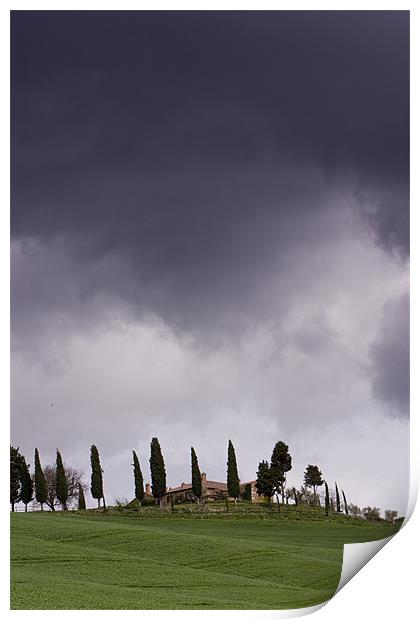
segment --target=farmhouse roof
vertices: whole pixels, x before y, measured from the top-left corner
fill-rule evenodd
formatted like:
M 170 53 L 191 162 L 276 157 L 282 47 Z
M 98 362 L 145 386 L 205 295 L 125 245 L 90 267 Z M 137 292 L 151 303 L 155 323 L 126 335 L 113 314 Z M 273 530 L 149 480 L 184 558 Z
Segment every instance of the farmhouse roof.
M 206 480 L 206 487 L 209 489 L 215 489 L 223 491 L 227 491 L 227 484 L 222 482 Z M 187 491 L 192 489 L 192 485 L 190 481 L 190 483 L 183 483 L 179 486 L 167 489 L 166 494 L 169 494 L 182 491 Z

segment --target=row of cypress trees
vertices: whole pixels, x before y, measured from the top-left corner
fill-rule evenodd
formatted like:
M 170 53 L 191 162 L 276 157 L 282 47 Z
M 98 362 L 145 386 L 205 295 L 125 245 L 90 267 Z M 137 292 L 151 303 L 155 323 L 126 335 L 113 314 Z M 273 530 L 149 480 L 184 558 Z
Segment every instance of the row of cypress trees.
M 35 449 L 35 473 L 33 482 L 24 457 L 19 452 L 19 448 L 11 448 L 11 495 L 12 511 L 16 501 L 23 501 L 27 511 L 27 505 L 33 498 L 33 491 L 35 486 L 35 497 L 42 510 L 48 496 L 48 484 L 42 469 L 38 449 Z M 270 463 L 263 461 L 259 464 L 256 485 L 258 493 L 270 499 L 273 494 L 280 495 L 284 504 L 286 474 L 291 468 L 292 461 L 288 446 L 280 441 L 275 444 Z M 150 466 L 153 497 L 159 502 L 166 492 L 166 472 L 164 460 L 158 439 L 153 437 L 150 446 Z M 102 500 L 103 509 L 106 510 L 106 506 L 103 487 L 103 472 L 97 447 L 92 444 L 90 452 L 91 472 L 91 493 L 93 498 L 97 500 L 99 509 Z M 227 472 L 227 485 L 228 495 L 236 501 L 240 496 L 240 485 L 235 450 L 232 442 L 229 438 L 228 447 Z M 304 477 L 304 484 L 313 488 L 315 505 L 316 501 L 316 488 L 324 484 L 325 488 L 325 511 L 328 516 L 333 503 L 330 499 L 328 483 L 322 479 L 322 473 L 316 465 L 308 465 Z M 69 494 L 68 483 L 61 453 L 57 449 L 56 458 L 56 495 L 64 510 L 68 509 L 67 505 Z M 191 446 L 191 470 L 192 492 L 198 503 L 203 493 L 202 478 L 195 449 Z M 144 480 L 137 453 L 133 451 L 133 465 L 135 498 L 141 503 L 145 499 Z M 78 484 L 78 510 L 87 508 L 82 484 Z M 341 513 L 341 502 L 337 483 L 335 483 L 336 498 L 335 503 L 336 511 Z M 345 513 L 349 515 L 346 496 L 342 490 Z M 299 503 L 298 493 L 293 488 L 295 503 Z
M 10 446 L 10 500 L 13 512 L 17 502 L 22 501 L 25 505 L 25 513 L 28 505 L 33 499 L 35 490 L 35 499 L 40 505 L 42 510 L 48 498 L 48 483 L 42 468 L 38 448 L 35 449 L 34 462 L 34 479 L 32 479 L 24 456 L 20 454 L 19 449 Z M 102 471 L 98 449 L 92 444 L 91 449 L 91 494 L 98 502 L 98 508 L 102 498 L 104 510 L 106 508 L 103 487 Z M 61 453 L 57 449 L 56 454 L 55 484 L 56 496 L 61 505 L 63 510 L 68 510 L 69 487 Z M 78 488 L 78 509 L 85 509 L 86 505 L 83 488 L 80 482 Z
M 324 481 L 325 495 L 325 513 L 327 517 L 333 506 L 332 500 L 330 498 L 329 489 L 328 485 L 326 481 Z M 335 509 L 337 513 L 343 512 L 341 506 L 340 495 L 337 483 L 335 483 Z M 344 511 L 346 515 L 349 515 L 349 510 L 346 496 L 344 490 L 341 490 L 344 506 Z
M 258 468 L 256 485 L 258 494 L 265 497 L 270 501 L 272 496 L 276 495 L 279 506 L 279 496 L 280 494 L 284 505 L 285 494 L 286 474 L 292 469 L 292 459 L 290 454 L 288 445 L 279 440 L 275 445 L 272 454 L 270 463 L 266 460 L 260 462 Z M 317 505 L 317 495 L 316 490 L 320 485 L 325 485 L 325 511 L 327 516 L 332 509 L 333 503 L 330 499 L 329 489 L 327 482 L 323 480 L 322 473 L 318 466 L 309 464 L 304 473 L 304 485 L 303 489 L 309 487 L 313 489 L 313 504 Z M 292 488 L 293 497 L 296 505 L 300 503 L 304 494 L 302 491 L 298 492 L 294 486 Z M 340 498 L 337 483 L 335 483 L 336 498 L 335 503 L 335 508 L 338 513 L 342 512 Z M 345 513 L 349 514 L 347 500 L 344 491 L 342 491 Z
M 11 447 L 11 486 L 10 499 L 13 511 L 16 501 L 23 501 L 27 511 L 27 504 L 32 501 L 35 488 L 35 497 L 42 510 L 48 498 L 48 484 L 42 468 L 38 448 L 35 449 L 35 468 L 34 481 L 30 476 L 29 467 L 19 449 Z M 157 502 L 166 494 L 166 469 L 160 445 L 157 438 L 153 436 L 150 447 L 150 464 L 152 493 Z M 90 452 L 91 472 L 91 484 L 90 488 L 92 496 L 98 503 L 98 509 L 102 504 L 105 511 L 106 507 L 103 486 L 103 471 L 101 466 L 99 452 L 96 446 L 92 444 Z M 61 453 L 57 448 L 56 455 L 55 482 L 56 496 L 64 511 L 68 510 L 69 488 Z M 232 441 L 229 439 L 228 448 L 227 477 L 228 494 L 236 500 L 240 495 L 240 486 L 235 451 Z M 191 461 L 192 491 L 198 502 L 203 494 L 201 474 L 195 449 L 191 446 Z M 141 503 L 145 496 L 143 476 L 137 454 L 133 451 L 133 462 L 135 498 Z M 82 485 L 78 484 L 78 509 L 85 509 L 86 502 Z
M 106 510 L 105 498 L 103 488 L 103 472 L 100 461 L 99 452 L 96 446 L 92 444 L 90 452 L 91 472 L 91 493 L 93 498 L 97 500 L 99 509 L 101 498 L 104 510 Z M 61 504 L 63 510 L 68 510 L 67 504 L 69 492 L 68 485 L 61 454 L 57 449 L 56 466 L 56 488 L 57 498 Z M 86 503 L 82 484 L 78 483 L 78 509 L 82 510 L 86 508 Z M 40 500 L 37 496 L 37 501 L 40 502 Z M 35 483 L 36 485 L 36 476 Z
M 328 483 L 322 479 L 322 473 L 316 465 L 308 465 L 305 474 L 304 479 L 305 485 L 313 487 L 314 497 L 314 504 L 316 504 L 316 488 L 324 484 L 325 495 L 324 502 L 325 512 L 327 516 L 334 506 L 330 496 Z M 340 514 L 342 510 L 339 490 L 338 487 L 337 482 L 335 482 L 335 511 Z M 342 489 L 342 494 L 344 506 L 344 512 L 348 515 L 349 513 L 346 495 Z
M 166 472 L 164 460 L 158 439 L 155 436 L 151 441 L 151 451 L 149 461 L 150 465 L 152 496 L 159 502 L 166 492 Z M 238 474 L 235 450 L 232 441 L 229 439 L 228 448 L 227 475 L 227 484 L 229 496 L 236 500 L 240 495 L 240 483 Z M 195 448 L 191 446 L 191 470 L 192 492 L 198 503 L 203 494 L 202 477 Z M 141 503 L 145 497 L 143 476 L 137 454 L 133 450 L 133 462 L 135 498 Z

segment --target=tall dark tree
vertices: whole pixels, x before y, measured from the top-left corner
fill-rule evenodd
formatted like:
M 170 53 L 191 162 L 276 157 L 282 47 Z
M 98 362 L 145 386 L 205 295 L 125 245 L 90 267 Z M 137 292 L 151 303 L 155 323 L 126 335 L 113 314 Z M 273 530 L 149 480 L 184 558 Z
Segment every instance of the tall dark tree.
M 298 495 L 295 487 L 292 487 L 293 495 L 295 503 L 295 505 L 298 505 L 299 503 Z
M 19 451 L 19 447 L 15 448 L 12 446 L 10 446 L 10 501 L 13 512 L 15 509 L 15 504 L 21 501 L 21 471 L 23 463 L 23 457 Z
M 197 457 L 195 451 L 193 447 L 191 447 L 191 464 L 192 486 L 192 492 L 197 501 L 198 506 L 202 495 L 202 480 Z
M 164 461 L 158 439 L 155 436 L 151 441 L 151 449 L 150 464 L 152 487 L 152 492 L 153 496 L 159 504 L 166 491 L 166 473 Z
M 237 464 L 235 450 L 233 444 L 231 440 L 229 440 L 228 445 L 227 477 L 227 488 L 229 497 L 235 498 L 235 504 L 240 494 L 240 482 L 238 474 Z
M 25 512 L 27 512 L 27 505 L 32 501 L 33 497 L 33 493 L 34 485 L 33 481 L 29 472 L 29 464 L 26 464 L 26 460 L 23 456 L 22 459 L 20 473 L 21 490 L 20 494 L 21 500 L 25 505 Z
M 83 487 L 81 483 L 79 481 L 78 486 L 78 510 L 84 510 L 86 509 L 86 505 Z
M 144 482 L 142 472 L 140 466 L 139 460 L 135 451 L 133 451 L 133 461 L 132 466 L 133 464 L 135 494 L 135 498 L 139 501 L 139 509 L 145 496 L 144 487 Z
M 106 508 L 104 495 L 103 488 L 103 478 L 102 476 L 103 472 L 100 461 L 99 452 L 96 446 L 92 444 L 91 449 L 90 459 L 91 463 L 91 493 L 93 498 L 97 499 L 98 503 L 98 509 L 100 506 L 100 500 L 103 499 L 103 505 L 104 511 Z
M 292 469 L 292 461 L 288 445 L 281 441 L 278 441 L 274 447 L 271 458 L 271 467 L 274 485 L 274 489 L 277 494 L 281 492 L 282 500 L 282 504 L 284 504 L 285 494 L 286 473 Z
M 328 516 L 330 508 L 329 488 L 326 481 L 324 481 L 325 489 L 325 510 L 326 516 Z
M 45 475 L 41 466 L 39 454 L 37 447 L 35 450 L 35 497 L 37 501 L 41 507 L 41 511 L 43 511 L 43 505 L 47 502 L 48 498 L 48 486 L 47 481 Z
M 315 465 L 308 465 L 305 472 L 304 477 L 304 485 L 308 486 L 313 488 L 314 505 L 316 505 L 317 501 L 316 488 L 324 483 L 323 482 L 322 477 L 322 473 L 319 468 Z
M 258 466 L 256 483 L 256 487 L 258 495 L 265 497 L 269 504 L 274 491 L 274 484 L 272 471 L 269 464 L 266 460 L 261 461 Z
M 341 511 L 340 497 L 338 487 L 336 482 L 335 485 L 336 503 L 336 509 L 337 513 L 340 513 Z
M 346 515 L 349 515 L 349 513 L 347 501 L 346 496 L 343 490 L 342 489 L 342 494 L 343 498 L 345 511 Z
M 62 458 L 60 453 L 57 448 L 56 465 L 56 495 L 61 505 L 63 510 L 68 510 L 67 504 L 68 496 L 68 484 L 63 463 Z

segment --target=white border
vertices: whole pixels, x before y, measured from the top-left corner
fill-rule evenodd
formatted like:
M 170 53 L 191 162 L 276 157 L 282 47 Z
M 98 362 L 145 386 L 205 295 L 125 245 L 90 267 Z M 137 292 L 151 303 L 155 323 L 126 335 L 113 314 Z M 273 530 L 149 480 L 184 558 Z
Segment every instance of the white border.
M 0 61 L 3 89 L 0 137 L 2 160 L 0 170 L 3 199 L 0 211 L 0 267 L 1 287 L 0 322 L 2 334 L 0 360 L 1 368 L 0 401 L 2 414 L 3 460 L 0 470 L 2 488 L 8 492 L 8 443 L 10 434 L 9 411 L 10 396 L 9 283 L 10 264 L 9 251 L 9 105 L 9 10 L 175 10 L 285 10 L 411 10 L 411 125 L 412 143 L 411 154 L 412 170 L 418 170 L 417 148 L 419 135 L 417 117 L 413 111 L 419 108 L 418 85 L 418 42 L 419 35 L 417 11 L 414 2 L 321 2 L 297 2 L 292 3 L 243 1 L 181 2 L 170 1 L 138 2 L 123 0 L 119 2 L 73 0 L 73 2 L 61 2 L 45 1 L 37 3 L 26 1 L 4 3 L 0 10 L 0 38 L 1 52 Z M 337 595 L 317 613 L 317 618 L 327 620 L 331 618 L 375 618 L 414 617 L 417 606 L 417 559 L 415 551 L 419 538 L 419 508 L 400 533 Z M 179 618 L 205 613 L 206 617 L 229 618 L 244 616 L 255 618 L 296 616 L 290 612 L 216 611 L 170 611 L 166 612 L 134 611 L 81 611 L 52 611 L 10 612 L 7 588 L 2 587 L 1 609 L 5 615 L 40 617 L 44 615 L 79 617 L 81 613 L 93 617 L 131 615 L 144 618 L 153 616 Z M 418 341 L 418 323 L 411 321 L 411 459 L 410 506 L 408 513 L 413 511 L 419 484 L 419 459 L 417 452 L 419 398 L 415 378 L 416 372 L 415 345 Z M 412 266 L 411 317 L 420 317 L 420 307 L 418 299 L 418 252 L 414 241 L 418 238 L 418 216 L 412 205 L 419 205 L 417 176 L 412 175 L 411 207 L 411 262 Z M 1 581 L 3 586 L 9 582 L 9 499 L 5 494 L 1 516 L 4 520 L 1 535 L 2 550 Z M 305 611 L 299 610 L 298 615 Z

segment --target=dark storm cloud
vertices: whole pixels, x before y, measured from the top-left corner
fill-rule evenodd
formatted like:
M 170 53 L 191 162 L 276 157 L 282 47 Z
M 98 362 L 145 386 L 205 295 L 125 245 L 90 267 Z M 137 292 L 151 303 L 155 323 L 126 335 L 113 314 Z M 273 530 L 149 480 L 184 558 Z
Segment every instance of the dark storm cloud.
M 394 252 L 404 260 L 409 256 L 410 243 L 409 236 L 410 231 L 409 212 L 409 189 L 408 184 L 401 184 L 397 183 L 393 186 L 379 189 L 374 187 L 365 187 L 356 192 L 359 209 L 370 226 L 373 232 L 375 240 L 388 252 Z
M 12 232 L 14 239 L 36 238 L 46 246 L 62 238 L 72 261 L 65 269 L 67 279 L 77 279 L 81 297 L 104 291 L 128 301 L 140 311 L 151 310 L 182 327 L 238 324 L 238 314 L 263 317 L 272 307 L 272 280 L 280 278 L 285 289 L 296 267 L 289 252 L 305 245 L 309 250 L 322 244 L 324 236 L 337 234 L 333 211 L 340 209 L 341 195 L 353 191 L 345 175 L 356 176 L 355 188 L 361 212 L 382 244 L 407 251 L 408 203 L 398 199 L 406 190 L 408 146 L 408 12 L 254 12 L 250 13 L 58 12 L 16 12 L 12 18 Z M 43 299 L 46 312 L 57 305 L 56 288 L 49 287 Z M 108 263 L 123 265 L 122 273 L 100 267 Z M 31 304 L 19 304 L 29 312 Z
M 13 12 L 12 16 L 12 439 L 29 455 L 36 444 L 45 456 L 53 444 L 61 447 L 68 462 L 88 468 L 88 442 L 97 441 L 105 460 L 109 493 L 132 493 L 131 449 L 137 448 L 147 464 L 149 436 L 161 437 L 172 485 L 186 476 L 190 441 L 199 449 L 200 463 L 216 478 L 224 475 L 226 438 L 235 436 L 244 480 L 254 476 L 258 459 L 271 452 L 274 437 L 284 437 L 293 447 L 295 483 L 299 485 L 306 462 L 316 462 L 322 452 L 324 473 L 352 483 L 365 502 L 386 503 L 403 489 L 405 463 L 388 460 L 389 446 L 405 455 L 408 428 L 404 416 L 383 417 L 383 406 L 403 409 L 406 354 L 400 347 L 408 319 L 404 304 L 392 305 L 378 328 L 384 302 L 407 290 L 408 222 L 408 12 Z M 312 438 L 323 427 L 320 443 Z M 374 342 L 369 358 L 365 343 Z
M 20 242 L 13 272 L 13 330 L 37 331 L 37 320 L 72 312 L 84 325 L 83 301 L 95 298 L 97 307 L 115 298 L 127 302 L 137 316 L 153 311 L 174 326 L 189 330 L 233 332 L 245 321 L 262 321 L 282 314 L 299 299 L 299 290 L 312 286 L 320 277 L 310 260 L 331 236 L 339 243 L 346 226 L 339 213 L 351 201 L 381 247 L 408 256 L 408 156 L 409 12 L 74 12 L 13 12 L 12 21 L 12 237 Z
M 130 173 L 115 173 L 111 179 L 101 180 L 97 190 L 98 203 L 105 206 L 106 219 L 99 218 L 95 227 L 87 221 L 73 229 L 69 224 L 67 236 L 18 244 L 19 252 L 14 255 L 15 269 L 13 281 L 14 324 L 22 326 L 34 317 L 36 305 L 42 314 L 63 310 L 69 312 L 82 300 L 88 300 L 98 295 L 118 298 L 128 303 L 137 317 L 149 312 L 156 313 L 173 326 L 214 336 L 233 335 L 251 322 L 262 321 L 281 315 L 306 292 L 314 288 L 324 266 L 317 266 L 314 258 L 332 243 L 336 246 L 350 239 L 352 232 L 339 204 L 344 201 L 342 188 L 328 183 L 318 171 L 305 169 L 302 177 L 295 171 L 285 169 L 270 173 L 267 165 L 265 170 L 255 171 L 249 179 L 243 171 L 231 169 L 229 174 L 219 170 L 218 183 L 207 173 L 173 173 L 171 180 L 175 190 L 162 186 L 158 175 L 143 176 L 134 181 Z M 118 194 L 127 200 L 126 215 L 113 211 L 112 206 L 118 199 Z M 61 207 L 65 205 L 71 214 L 71 202 L 64 196 Z M 132 194 L 136 196 L 140 203 L 132 202 Z M 345 243 L 341 252 L 345 258 Z
M 382 322 L 378 336 L 370 351 L 372 363 L 372 384 L 376 396 L 384 402 L 391 413 L 403 416 L 408 416 L 409 412 L 410 384 L 409 359 L 409 296 L 406 294 L 402 297 L 387 302 L 384 308 Z
M 112 231 L 114 220 L 127 221 L 126 232 L 144 207 L 137 180 L 144 174 L 156 174 L 159 200 L 148 207 L 166 213 L 190 191 L 191 202 L 183 215 L 194 217 L 195 202 L 200 201 L 190 177 L 180 189 L 170 176 L 174 169 L 198 173 L 208 172 L 207 182 L 221 187 L 232 166 L 240 166 L 251 176 L 255 165 L 287 163 L 289 167 L 314 162 L 331 173 L 354 169 L 368 185 L 386 180 L 388 185 L 408 183 L 408 87 L 409 81 L 408 12 L 111 12 L 74 12 L 15 12 L 12 17 L 13 200 L 12 221 L 14 235 L 34 234 L 44 236 L 104 225 Z M 110 176 L 129 167 L 131 173 L 125 191 Z M 104 200 L 99 187 L 110 189 L 113 200 Z M 392 208 L 407 211 L 407 202 Z M 206 181 L 200 189 L 207 192 Z M 379 236 L 383 229 L 380 216 Z

